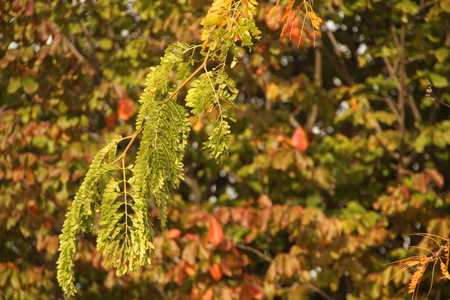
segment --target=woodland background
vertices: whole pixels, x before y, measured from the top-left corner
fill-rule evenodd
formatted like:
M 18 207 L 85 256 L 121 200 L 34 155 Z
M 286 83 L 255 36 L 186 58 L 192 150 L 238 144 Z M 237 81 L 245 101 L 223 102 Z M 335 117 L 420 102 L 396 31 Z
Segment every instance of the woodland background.
M 284 3 L 269 15 L 275 1 L 260 1 L 257 23 L 262 33 L 261 40 L 238 53 L 239 63 L 227 72 L 240 91 L 233 114 L 236 119 L 229 142 L 230 155 L 219 165 L 201 147 L 211 127 L 207 119 L 193 123 L 189 146 L 185 159 L 185 180 L 173 198 L 169 214 L 169 227 L 155 238 L 156 253 L 152 264 L 133 274 L 117 278 L 113 269 L 105 269 L 101 254 L 97 252 L 93 235 L 79 236 L 80 251 L 76 258 L 76 282 L 79 299 L 162 299 L 181 298 L 204 299 L 406 299 L 412 271 L 404 271 L 389 281 L 401 268 L 401 264 L 388 264 L 421 253 L 413 244 L 433 250 L 437 247 L 430 239 L 410 235 L 418 231 L 448 237 L 450 230 L 450 118 L 450 109 L 425 97 L 427 82 L 433 82 L 433 92 L 444 102 L 450 103 L 450 0 L 373 0 L 315 0 L 315 12 L 323 19 L 322 36 L 313 48 L 311 28 L 307 24 L 301 36 L 302 13 L 289 37 L 279 40 Z M 115 135 L 131 135 L 145 76 L 151 66 L 157 65 L 166 47 L 174 41 L 199 43 L 201 31 L 200 21 L 212 3 L 204 0 L 152 1 L 148 0 L 24 1 L 3 1 L 0 11 L 0 296 L 7 299 L 62 299 L 63 295 L 56 281 L 58 239 L 67 209 L 96 151 Z M 437 273 L 429 299 L 449 299 L 450 287 Z M 432 279 L 431 267 L 425 274 L 419 289 L 419 298 L 427 295 Z M 151 216 L 158 222 L 155 209 Z

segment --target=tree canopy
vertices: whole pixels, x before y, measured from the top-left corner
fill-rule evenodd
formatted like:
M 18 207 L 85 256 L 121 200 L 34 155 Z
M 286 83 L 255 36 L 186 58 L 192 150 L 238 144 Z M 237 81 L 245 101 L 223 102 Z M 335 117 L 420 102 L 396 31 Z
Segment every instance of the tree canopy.
M 78 298 L 237 299 L 405 299 L 410 294 L 419 298 L 448 298 L 450 183 L 450 107 L 450 1 L 376 0 L 269 1 L 241 0 L 115 1 L 30 1 L 14 0 L 0 8 L 0 220 L 0 296 L 9 299 L 59 299 L 74 293 Z

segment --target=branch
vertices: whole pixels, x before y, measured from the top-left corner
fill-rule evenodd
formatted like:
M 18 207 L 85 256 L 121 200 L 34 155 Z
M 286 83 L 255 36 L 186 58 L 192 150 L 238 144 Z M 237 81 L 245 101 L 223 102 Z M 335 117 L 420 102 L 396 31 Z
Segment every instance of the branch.
M 318 91 L 322 90 L 322 54 L 320 49 L 315 47 L 314 51 L 315 55 L 314 62 L 314 86 L 317 92 Z M 318 105 L 314 104 L 311 108 L 310 112 L 307 118 L 305 125 L 305 129 L 309 132 L 311 131 L 313 127 L 316 122 L 318 115 Z
M 427 98 L 433 101 L 436 101 L 445 106 L 449 108 L 450 108 L 450 105 L 442 101 L 433 94 L 432 87 L 433 87 L 430 81 L 427 85 L 426 94 L 426 98 Z
M 343 78 L 349 85 L 353 85 L 355 84 L 355 80 L 354 79 L 350 74 L 346 66 L 338 45 L 338 43 L 332 32 L 329 30 L 327 30 L 326 33 L 332 45 L 333 50 L 337 58 L 337 60 L 339 64 L 341 72 L 342 72 Z
M 433 101 L 436 101 L 445 106 L 449 108 L 450 108 L 450 105 L 442 101 L 433 94 L 429 94 L 428 96 L 427 94 L 427 98 Z
M 270 263 L 274 260 L 260 251 L 252 247 L 238 243 L 233 244 L 238 248 L 244 250 L 251 252 L 254 254 L 255 254 L 264 260 Z
M 181 89 L 188 83 L 200 72 L 204 69 L 206 65 L 209 58 L 210 53 L 209 49 L 204 60 L 200 66 L 179 86 L 168 98 L 164 103 L 168 103 L 172 98 L 176 96 Z M 117 163 L 117 162 L 125 157 L 132 144 L 133 144 L 137 136 L 143 131 L 145 124 L 145 118 L 139 130 L 134 132 L 130 137 L 131 137 L 131 139 L 127 146 L 120 156 L 115 159 L 112 163 L 113 164 Z

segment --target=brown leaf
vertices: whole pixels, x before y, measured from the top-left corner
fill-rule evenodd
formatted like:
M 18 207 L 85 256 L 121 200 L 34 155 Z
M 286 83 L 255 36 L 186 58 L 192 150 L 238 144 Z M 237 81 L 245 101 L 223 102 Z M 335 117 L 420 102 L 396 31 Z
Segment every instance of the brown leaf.
M 409 188 L 405 185 L 402 185 L 401 187 L 403 198 L 404 200 L 408 200 L 410 196 Z
M 179 286 L 183 285 L 184 282 L 186 278 L 186 273 L 184 272 L 186 263 L 184 260 L 180 260 L 176 266 L 175 265 L 174 274 L 174 282 Z
M 271 199 L 266 194 L 262 194 L 258 197 L 257 201 L 260 207 L 264 208 L 267 207 L 272 207 L 273 205 Z
M 435 169 L 430 169 L 428 168 L 424 170 L 431 180 L 438 188 L 442 188 L 444 184 L 444 178 L 442 174 L 440 173 Z
M 224 207 L 220 207 L 214 214 L 214 217 L 221 223 L 223 224 L 228 223 L 231 214 L 229 208 Z
M 32 1 L 27 1 L 25 4 L 25 15 L 30 16 L 32 16 L 33 15 L 35 10 L 34 7 L 34 2 Z
M 272 214 L 272 210 L 269 208 L 263 208 L 260 215 L 261 225 L 260 230 L 263 231 L 267 230 L 269 221 L 270 221 Z
M 424 173 L 420 173 L 416 178 L 415 181 L 415 185 L 418 192 L 424 194 L 428 193 L 429 177 L 428 175 Z
M 190 243 L 183 249 L 182 255 L 182 259 L 186 261 L 188 264 L 193 265 L 196 263 L 196 259 L 198 251 L 198 241 L 194 241 Z
M 21 166 L 14 168 L 12 174 L 12 178 L 14 182 L 16 182 L 22 179 L 24 175 L 24 168 Z

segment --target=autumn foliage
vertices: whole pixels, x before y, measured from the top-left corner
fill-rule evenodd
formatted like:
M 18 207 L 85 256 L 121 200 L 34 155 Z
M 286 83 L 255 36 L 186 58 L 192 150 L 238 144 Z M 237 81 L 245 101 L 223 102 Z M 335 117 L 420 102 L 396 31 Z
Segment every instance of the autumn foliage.
M 402 299 L 449 299 L 450 173 L 450 88 L 449 1 L 384 0 L 264 1 L 249 0 L 183 1 L 13 1 L 0 4 L 0 203 L 0 299 L 66 299 L 57 279 L 57 263 L 63 225 L 80 185 L 98 200 L 71 213 L 82 222 L 69 224 L 74 231 L 66 260 L 73 269 L 73 289 L 79 299 Z M 152 186 L 149 197 L 128 198 L 115 212 L 135 214 L 136 203 L 144 204 L 148 246 L 137 251 L 130 237 L 126 253 L 118 253 L 142 258 L 142 268 L 132 258 L 122 269 L 132 265 L 135 271 L 120 276 L 103 249 L 110 247 L 107 234 L 98 240 L 99 231 L 114 218 L 101 219 L 99 207 L 108 178 L 98 182 L 85 176 L 96 154 L 112 140 L 118 143 L 95 163 L 102 166 L 115 160 L 121 174 L 109 186 L 110 195 L 135 193 L 133 177 L 134 158 L 145 139 L 135 126 L 173 123 L 172 115 L 184 121 L 168 127 L 172 135 L 184 135 L 185 149 L 169 167 L 153 164 L 142 172 L 162 171 L 141 183 Z M 190 116 L 168 114 L 160 123 L 153 121 L 158 114 L 142 115 L 141 95 L 169 104 Z M 174 186 L 158 204 L 152 193 L 159 183 Z M 177 150 L 183 143 L 173 143 L 161 129 L 153 140 Z M 154 76 L 151 83 L 162 88 L 146 88 L 146 75 L 155 71 L 165 76 Z M 125 218 L 116 221 L 131 231 L 134 225 Z M 112 228 L 111 235 L 121 236 L 121 230 Z M 162 154 L 155 163 L 170 157 Z M 193 80 L 186 80 L 197 70 Z

